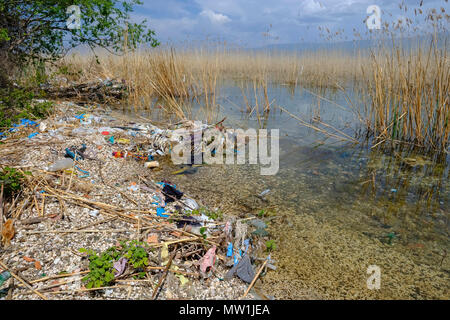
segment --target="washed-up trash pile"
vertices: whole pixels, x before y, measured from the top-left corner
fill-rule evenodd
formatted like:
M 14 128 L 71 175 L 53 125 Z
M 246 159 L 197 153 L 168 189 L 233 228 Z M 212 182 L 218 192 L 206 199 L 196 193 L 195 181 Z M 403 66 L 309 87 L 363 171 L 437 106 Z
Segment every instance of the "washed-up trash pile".
M 49 83 L 41 85 L 41 89 L 47 92 L 48 95 L 53 98 L 75 98 L 88 101 L 93 101 L 104 102 L 109 98 L 116 99 L 120 99 L 124 97 L 127 91 L 127 86 L 124 80 L 110 79 L 109 78 L 105 79 L 98 78 L 97 80 L 85 83 L 68 83 L 59 86 Z
M 20 131 L 23 128 L 34 128 L 39 126 L 40 125 L 36 122 L 28 119 L 20 119 L 19 123 L 17 124 L 13 124 L 12 127 L 5 132 L 0 132 L 0 140 L 8 138 L 8 134 Z M 40 133 L 38 132 L 34 132 L 30 134 L 29 133 L 28 138 L 31 138 Z
M 31 123 L 24 121 L 21 125 L 40 129 L 39 134 L 31 139 L 23 134 L 0 145 L 0 169 L 7 165 L 30 171 L 32 175 L 24 175 L 22 191 L 5 206 L 2 224 L 2 245 L 9 249 L 0 253 L 0 271 L 21 270 L 16 277 L 28 279 L 29 287 L 22 284 L 7 292 L 12 299 L 47 298 L 74 299 L 95 293 L 103 298 L 146 298 L 150 299 L 177 298 L 199 299 L 210 298 L 233 299 L 242 297 L 262 274 L 258 269 L 260 264 L 266 269 L 274 266 L 274 262 L 270 261 L 264 243 L 268 238 L 267 225 L 263 220 L 250 217 L 239 220 L 203 206 L 201 199 L 195 199 L 170 180 L 153 180 L 152 170 L 157 170 L 179 141 L 173 131 L 179 128 L 202 130 L 211 126 L 185 121 L 167 129 L 161 129 L 151 124 L 119 120 L 108 110 L 97 108 L 84 108 L 63 101 L 60 114 L 40 122 Z M 11 278 L 5 278 L 0 290 L 4 290 Z M 134 288 L 132 293 L 127 292 L 130 286 Z M 149 287 L 139 287 L 147 282 Z

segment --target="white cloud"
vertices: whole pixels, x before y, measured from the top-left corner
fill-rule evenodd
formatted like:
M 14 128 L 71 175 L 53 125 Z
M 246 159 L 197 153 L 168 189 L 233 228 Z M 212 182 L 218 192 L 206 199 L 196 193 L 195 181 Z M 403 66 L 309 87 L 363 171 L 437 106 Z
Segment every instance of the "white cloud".
M 231 21 L 231 19 L 227 16 L 223 14 L 219 13 L 215 13 L 214 11 L 207 9 L 208 10 L 204 10 L 199 14 L 202 16 L 206 17 L 213 23 L 219 24 L 223 24 Z
M 278 43 L 298 42 L 298 38 L 307 41 L 322 41 L 318 27 L 326 27 L 333 31 L 344 29 L 349 41 L 353 38 L 353 28 L 364 35 L 368 28 L 363 22 L 367 15 L 366 10 L 369 5 L 376 4 L 382 9 L 382 21 L 390 23 L 401 15 L 414 19 L 414 12 L 413 7 L 417 7 L 420 0 L 275 0 L 229 0 L 223 1 L 201 0 L 143 0 L 146 4 L 144 10 L 136 9 L 137 13 L 147 17 L 151 28 L 155 29 L 157 36 L 162 42 L 168 38 L 181 41 L 218 36 L 232 42 L 247 43 L 251 46 L 264 45 L 276 36 L 280 37 Z M 427 8 L 435 7 L 439 8 L 444 0 L 426 0 L 422 8 L 425 12 Z M 397 5 L 402 1 L 408 4 L 408 12 L 401 11 Z M 263 35 L 268 29 L 272 37 L 269 40 Z
M 325 10 L 325 6 L 320 2 L 315 0 L 305 0 L 307 1 L 303 1 L 300 11 L 305 13 L 308 14 L 315 14 L 321 12 Z

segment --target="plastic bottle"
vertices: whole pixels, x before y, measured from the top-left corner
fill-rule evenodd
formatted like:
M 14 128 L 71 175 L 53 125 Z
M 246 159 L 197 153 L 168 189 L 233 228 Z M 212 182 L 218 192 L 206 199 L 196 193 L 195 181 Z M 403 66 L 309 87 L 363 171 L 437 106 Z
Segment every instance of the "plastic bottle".
M 74 162 L 72 159 L 68 158 L 65 158 L 57 161 L 49 167 L 48 167 L 47 171 L 53 172 L 62 170 L 72 168 Z

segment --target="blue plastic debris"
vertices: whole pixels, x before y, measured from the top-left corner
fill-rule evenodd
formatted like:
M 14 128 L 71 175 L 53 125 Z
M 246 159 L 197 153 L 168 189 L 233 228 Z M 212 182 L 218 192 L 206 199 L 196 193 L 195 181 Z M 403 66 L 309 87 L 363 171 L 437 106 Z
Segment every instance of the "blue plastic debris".
M 37 122 L 27 119 L 20 119 L 19 123 L 17 124 L 13 124 L 11 128 L 6 131 L 10 133 L 14 132 L 17 132 L 19 127 L 35 127 L 39 125 Z M 7 137 L 5 132 L 1 132 L 0 135 L 0 139 L 3 139 Z M 35 133 L 28 136 L 30 139 L 39 133 Z
M 27 119 L 21 119 L 19 124 L 13 125 L 13 127 L 18 127 L 22 126 L 26 127 L 31 126 L 38 126 L 38 123 L 34 121 Z
M 80 120 L 80 122 L 83 118 L 84 119 L 85 114 L 80 114 L 82 115 L 76 115 L 74 116 L 75 118 Z
M 91 176 L 89 175 L 91 174 L 87 171 L 81 169 L 77 166 L 75 166 L 76 169 L 83 173 L 84 173 L 86 174 L 81 176 L 78 178 L 83 178 Z
M 160 207 L 157 207 L 157 216 L 166 218 L 170 216 L 168 215 L 163 215 L 165 214 L 162 214 L 166 212 L 164 208 Z
M 31 134 L 27 137 L 30 139 L 39 134 L 39 132 L 36 132 Z
M 244 254 L 246 254 L 249 246 L 250 245 L 249 241 L 251 240 L 247 239 L 245 241 L 244 239 L 245 250 Z
M 112 144 L 114 144 L 114 136 L 112 136 L 107 140 Z
M 66 153 L 66 157 L 68 157 L 72 159 L 76 160 L 75 157 L 75 153 L 73 152 L 68 148 L 65 149 Z
M 231 242 L 228 244 L 227 251 L 227 257 L 231 257 L 233 254 L 233 245 Z
M 168 185 L 176 189 L 176 185 L 175 184 L 171 184 L 166 182 L 158 182 L 156 184 L 163 186 L 161 187 L 166 187 L 164 186 Z
M 397 189 L 393 189 L 395 188 L 391 189 L 391 192 L 395 192 L 393 193 L 397 192 Z

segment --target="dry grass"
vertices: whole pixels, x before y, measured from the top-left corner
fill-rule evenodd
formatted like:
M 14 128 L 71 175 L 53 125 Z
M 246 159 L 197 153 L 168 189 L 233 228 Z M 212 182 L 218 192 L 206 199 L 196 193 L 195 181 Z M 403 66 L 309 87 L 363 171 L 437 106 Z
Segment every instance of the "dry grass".
M 94 57 L 77 55 L 66 58 L 65 63 L 75 70 L 81 70 L 82 77 L 71 79 L 81 81 L 97 77 L 125 79 L 130 88 L 129 103 L 137 108 L 150 108 L 156 99 L 163 110 L 180 118 L 192 117 L 192 101 L 196 102 L 209 119 L 213 119 L 217 112 L 217 101 L 218 91 L 223 83 L 229 81 L 241 89 L 243 99 L 241 108 L 250 115 L 255 113 L 258 119 L 269 112 L 274 101 L 268 96 L 268 87 L 272 85 L 284 85 L 293 88 L 299 86 L 313 90 L 319 99 L 330 89 L 343 91 L 351 108 L 356 111 L 358 119 L 378 144 L 402 141 L 431 150 L 446 150 L 449 138 L 449 108 L 450 70 L 447 38 L 439 40 L 435 33 L 433 40 L 418 45 L 416 49 L 404 49 L 401 42 L 393 41 L 389 47 L 384 44 L 378 48 L 354 53 L 332 50 L 297 53 L 278 51 L 257 51 L 220 48 L 212 49 L 188 49 L 176 51 L 171 48 L 162 48 L 132 52 L 122 56 L 103 54 L 99 56 L 100 64 L 96 64 Z M 344 90 L 358 88 L 365 109 L 349 100 Z
M 205 49 L 175 51 L 171 48 L 160 48 L 147 51 L 130 52 L 123 56 L 116 56 L 108 54 L 99 54 L 100 65 L 93 56 L 76 54 L 65 58 L 64 64 L 77 72 L 70 80 L 85 81 L 98 78 L 115 78 L 124 79 L 130 86 L 129 104 L 139 108 L 148 108 L 157 97 L 164 101 L 160 104 L 164 109 L 180 118 L 185 118 L 191 115 L 189 100 L 195 100 L 210 119 L 216 113 L 217 105 L 216 98 L 222 82 L 231 80 L 241 89 L 248 112 L 256 112 L 257 116 L 270 110 L 272 102 L 268 95 L 268 88 L 271 84 L 284 85 L 293 88 L 300 86 L 319 89 L 322 93 L 328 88 L 337 89 L 336 82 L 345 83 L 362 79 L 361 64 L 366 63 L 367 57 L 362 55 L 351 57 L 346 53 L 335 51 L 308 52 L 302 54 L 286 52 L 268 52 L 244 50 L 227 50 L 219 47 L 215 50 Z M 247 95 L 255 99 L 255 104 L 250 107 Z

